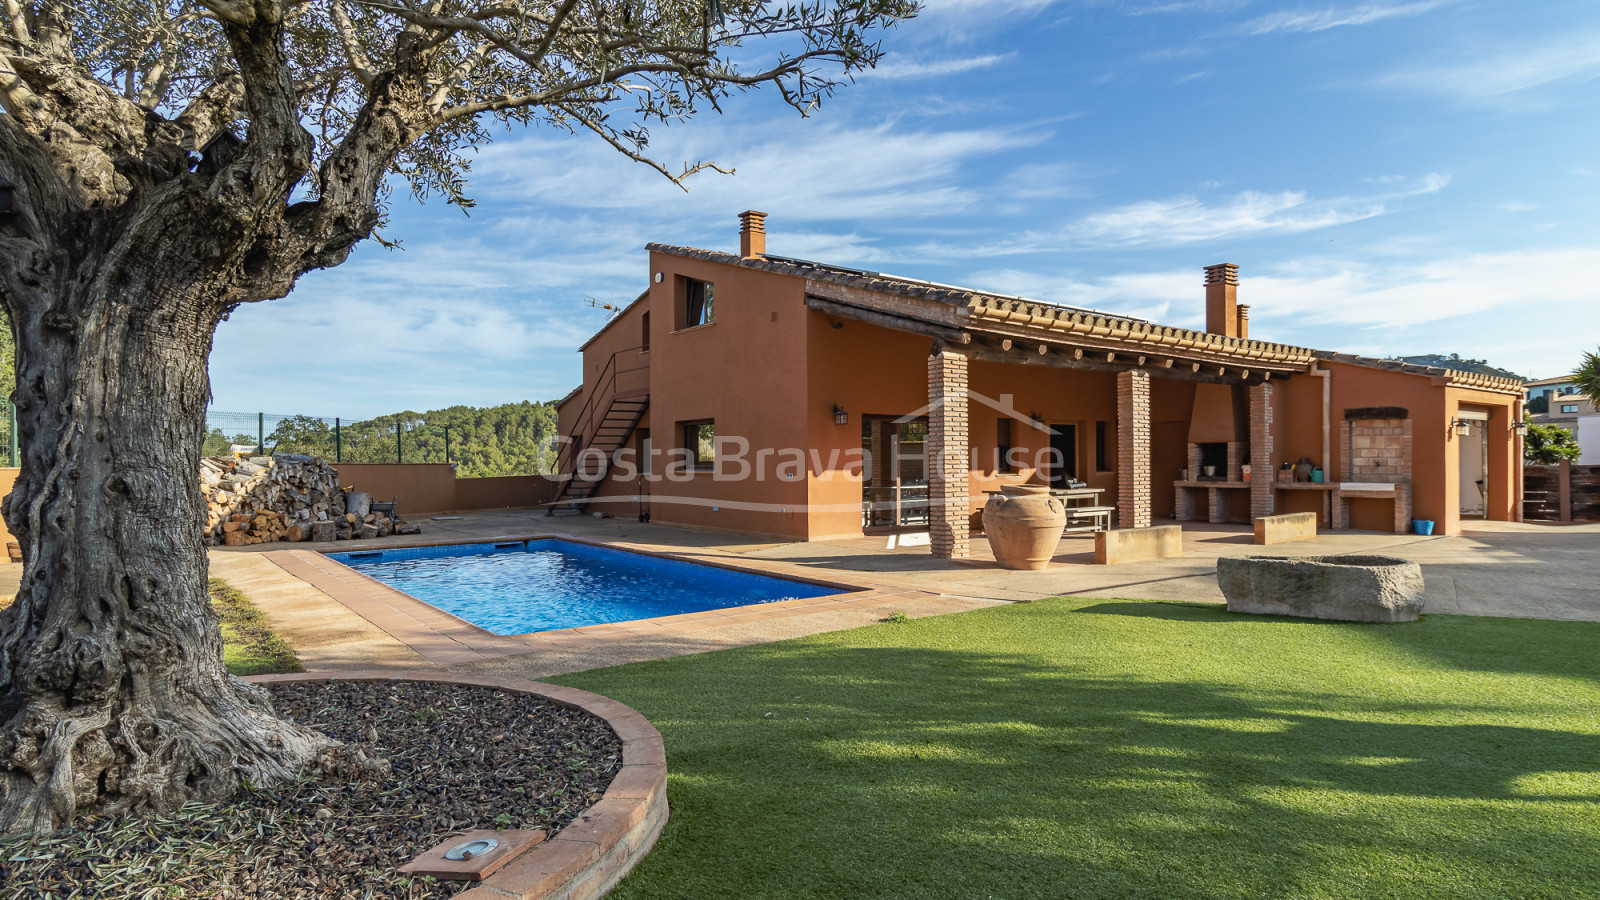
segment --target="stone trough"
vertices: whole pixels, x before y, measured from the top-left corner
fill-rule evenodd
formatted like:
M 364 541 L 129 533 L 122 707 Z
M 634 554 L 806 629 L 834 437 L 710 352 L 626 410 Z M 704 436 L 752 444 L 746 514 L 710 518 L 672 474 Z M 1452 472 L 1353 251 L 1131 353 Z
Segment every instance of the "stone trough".
M 1423 606 L 1423 578 L 1417 563 L 1385 556 L 1346 555 L 1296 558 L 1252 556 L 1218 559 L 1217 577 L 1230 612 L 1279 615 L 1363 622 L 1416 622 Z

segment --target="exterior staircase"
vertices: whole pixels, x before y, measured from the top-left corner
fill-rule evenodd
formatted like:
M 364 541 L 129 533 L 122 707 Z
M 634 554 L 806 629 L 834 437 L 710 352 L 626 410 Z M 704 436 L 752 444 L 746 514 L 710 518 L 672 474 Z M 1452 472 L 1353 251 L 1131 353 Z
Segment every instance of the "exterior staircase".
M 558 483 L 554 496 L 547 507 L 547 515 L 555 515 L 558 511 L 580 513 L 594 497 L 610 471 L 615 452 L 625 445 L 649 407 L 648 358 L 639 347 L 614 353 L 596 380 L 595 388 L 576 418 L 569 441 L 563 445 L 557 459 L 555 472 L 567 477 Z

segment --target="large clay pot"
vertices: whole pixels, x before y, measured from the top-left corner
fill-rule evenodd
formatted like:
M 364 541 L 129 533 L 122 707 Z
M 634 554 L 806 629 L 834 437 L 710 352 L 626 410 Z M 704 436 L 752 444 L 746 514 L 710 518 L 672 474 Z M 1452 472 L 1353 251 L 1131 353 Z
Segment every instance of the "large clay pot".
M 1036 570 L 1046 568 L 1062 535 L 1066 520 L 1065 506 L 1061 500 L 1050 496 L 1048 486 L 1005 486 L 1000 494 L 991 495 L 983 510 L 983 526 L 996 560 L 1002 567 L 1010 569 Z

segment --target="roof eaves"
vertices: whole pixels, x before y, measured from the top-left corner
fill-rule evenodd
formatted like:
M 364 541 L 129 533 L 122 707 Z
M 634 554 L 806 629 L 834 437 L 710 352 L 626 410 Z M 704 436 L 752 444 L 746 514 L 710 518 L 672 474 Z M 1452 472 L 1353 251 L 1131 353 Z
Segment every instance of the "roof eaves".
M 1272 365 L 1302 366 L 1310 364 L 1316 351 L 1295 346 L 1243 339 L 1146 322 L 1018 301 L 1010 298 L 977 297 L 967 305 L 974 316 L 1008 323 L 1167 350 L 1171 352 L 1194 351 L 1211 353 Z
M 1393 360 L 1378 359 L 1328 351 L 1314 351 L 1318 359 L 1421 376 L 1445 378 L 1447 385 L 1520 395 L 1525 392 L 1525 385 L 1517 379 L 1432 366 L 1425 366 Z

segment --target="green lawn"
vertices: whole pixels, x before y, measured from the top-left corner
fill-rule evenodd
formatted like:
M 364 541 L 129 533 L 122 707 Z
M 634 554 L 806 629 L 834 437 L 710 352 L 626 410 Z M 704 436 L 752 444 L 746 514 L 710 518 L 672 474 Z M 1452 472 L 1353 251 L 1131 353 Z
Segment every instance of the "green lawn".
M 238 676 L 304 671 L 289 645 L 272 630 L 265 616 L 250 603 L 244 594 L 220 579 L 212 578 L 208 583 L 213 609 L 218 613 L 223 640 L 224 662 L 229 672 Z
M 673 817 L 657 847 L 612 898 L 1113 897 L 1185 898 L 1577 897 L 1600 895 L 1600 624 L 1439 616 L 1404 625 L 1354 625 L 1230 615 L 1216 607 L 1141 601 L 1057 599 L 571 675 L 554 680 L 613 696 L 650 717 L 666 736 Z

